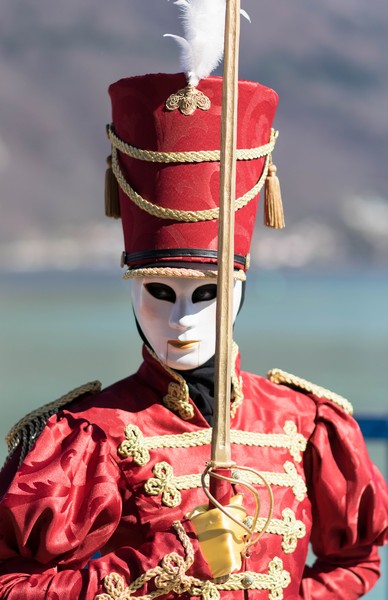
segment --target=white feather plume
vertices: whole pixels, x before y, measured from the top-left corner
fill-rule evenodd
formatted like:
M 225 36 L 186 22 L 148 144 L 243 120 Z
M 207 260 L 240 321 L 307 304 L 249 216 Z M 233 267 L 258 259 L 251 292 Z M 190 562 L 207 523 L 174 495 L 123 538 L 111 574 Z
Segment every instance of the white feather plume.
M 184 37 L 166 33 L 164 37 L 172 37 L 180 47 L 181 53 L 180 60 L 182 69 L 185 73 L 189 84 L 197 85 L 199 81 L 210 74 L 222 60 L 224 47 L 224 33 L 226 0 L 175 0 L 174 4 L 180 8 L 183 25 Z M 245 11 L 241 11 L 242 15 L 249 19 Z

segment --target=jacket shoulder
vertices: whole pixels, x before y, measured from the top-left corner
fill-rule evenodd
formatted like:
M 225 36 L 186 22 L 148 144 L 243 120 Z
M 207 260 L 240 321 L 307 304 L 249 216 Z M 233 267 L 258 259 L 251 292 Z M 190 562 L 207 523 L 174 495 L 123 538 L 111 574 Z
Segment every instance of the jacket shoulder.
M 80 397 L 100 392 L 102 387 L 100 382 L 97 380 L 82 385 L 72 390 L 58 399 L 30 412 L 17 422 L 8 433 L 5 438 L 7 443 L 9 456 L 13 454 L 20 447 L 21 456 L 20 461 L 21 463 L 44 428 L 49 418 L 60 411 L 64 407 Z
M 347 414 L 352 415 L 353 413 L 353 406 L 347 399 L 331 391 L 304 379 L 279 369 L 272 369 L 267 374 L 267 378 L 272 382 L 280 385 L 284 385 L 299 392 L 312 395 L 320 399 L 327 399 L 343 409 Z

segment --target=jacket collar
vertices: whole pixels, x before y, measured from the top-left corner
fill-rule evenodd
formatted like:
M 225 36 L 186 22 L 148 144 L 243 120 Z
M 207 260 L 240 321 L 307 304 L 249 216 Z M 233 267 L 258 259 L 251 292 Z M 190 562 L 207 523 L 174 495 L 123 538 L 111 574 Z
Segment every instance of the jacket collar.
M 164 405 L 178 415 L 184 420 L 191 420 L 195 414 L 195 404 L 190 400 L 188 386 L 184 378 L 178 373 L 161 362 L 155 353 L 144 344 L 142 351 L 144 360 L 138 372 L 139 376 L 144 379 L 148 386 L 153 387 L 158 394 L 162 394 L 162 401 Z M 242 379 L 240 372 L 240 355 L 238 345 L 233 341 L 231 383 L 232 387 L 231 408 L 231 419 L 235 416 L 238 409 L 241 405 L 243 400 Z

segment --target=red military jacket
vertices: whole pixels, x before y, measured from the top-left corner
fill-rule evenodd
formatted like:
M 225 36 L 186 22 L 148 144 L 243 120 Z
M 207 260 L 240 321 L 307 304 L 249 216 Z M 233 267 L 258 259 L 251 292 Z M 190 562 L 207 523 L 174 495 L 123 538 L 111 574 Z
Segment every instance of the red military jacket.
M 14 440 L 18 447 L 2 472 L 3 484 L 14 475 L 0 505 L 0 598 L 11 600 L 123 600 L 138 596 L 146 600 L 155 598 L 198 597 L 206 600 L 247 598 L 276 600 L 357 598 L 369 590 L 379 575 L 379 562 L 376 545 L 382 543 L 387 527 L 387 493 L 382 477 L 369 458 L 357 424 L 350 415 L 351 407 L 345 399 L 306 382 L 275 371 L 270 376 L 285 386 L 248 373 L 239 373 L 238 357 L 232 377 L 231 429 L 232 457 L 237 465 L 234 475 L 239 477 L 239 464 L 259 471 L 273 490 L 274 511 L 267 530 L 243 564 L 241 572 L 232 574 L 225 583 L 213 582 L 187 515 L 193 508 L 207 502 L 199 480 L 210 456 L 211 429 L 188 395 L 188 389 L 183 379 L 144 349 L 144 361 L 137 373 L 95 394 L 85 394 L 71 401 L 77 392 L 22 421 Z M 257 526 L 262 528 L 269 503 L 263 482 L 252 474 L 250 480 L 259 491 L 263 509 Z M 15 462 L 34 436 L 38 437 L 14 476 Z M 313 567 L 305 566 L 309 541 L 317 558 Z M 38 435 L 43 413 L 55 412 Z M 246 495 L 243 502 L 252 515 L 253 501 Z

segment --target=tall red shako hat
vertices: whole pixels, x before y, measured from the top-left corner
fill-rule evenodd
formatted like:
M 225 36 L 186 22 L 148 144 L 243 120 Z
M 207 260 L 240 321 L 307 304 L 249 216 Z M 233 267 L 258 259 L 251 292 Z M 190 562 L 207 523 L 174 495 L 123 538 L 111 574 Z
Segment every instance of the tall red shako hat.
M 112 124 L 106 127 L 112 146 L 106 186 L 106 215 L 122 219 L 124 238 L 123 266 L 127 265 L 126 277 L 162 274 L 173 265 L 180 267 L 179 274 L 189 276 L 216 269 L 220 186 L 220 157 L 222 78 L 208 75 L 222 57 L 224 15 L 208 15 L 213 28 L 211 47 L 201 42 L 199 49 L 188 19 L 184 20 L 187 39 L 177 38 L 184 49 L 183 65 L 186 74 L 152 74 L 122 79 L 110 86 L 109 91 L 112 103 Z M 278 101 L 277 94 L 271 89 L 255 82 L 239 81 L 238 96 L 236 193 L 235 212 L 235 269 L 243 273 L 248 269 L 250 243 L 254 227 L 260 190 L 267 178 L 267 225 L 283 227 L 283 218 L 278 195 L 271 192 L 277 182 L 271 156 L 277 135 L 272 126 Z M 194 262 L 197 268 L 195 272 L 190 267 Z

